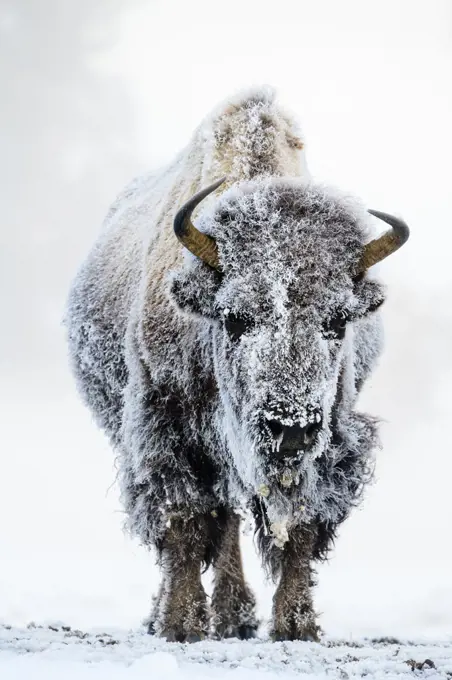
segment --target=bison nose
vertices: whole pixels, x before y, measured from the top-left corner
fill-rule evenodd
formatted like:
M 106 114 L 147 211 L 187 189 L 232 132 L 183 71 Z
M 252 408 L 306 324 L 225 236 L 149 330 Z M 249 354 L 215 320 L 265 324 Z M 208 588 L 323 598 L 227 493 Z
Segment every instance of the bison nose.
M 274 449 L 278 458 L 294 456 L 301 450 L 307 450 L 312 444 L 316 435 L 321 428 L 322 424 L 321 414 L 317 414 L 314 421 L 303 426 L 299 424 L 289 425 L 285 425 L 277 420 L 267 420 L 267 425 L 273 437 L 274 443 Z

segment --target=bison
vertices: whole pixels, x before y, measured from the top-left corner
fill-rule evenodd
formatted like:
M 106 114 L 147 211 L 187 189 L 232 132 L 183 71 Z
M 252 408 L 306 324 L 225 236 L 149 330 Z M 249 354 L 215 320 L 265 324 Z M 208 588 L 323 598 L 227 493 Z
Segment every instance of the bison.
M 401 246 L 409 238 L 406 223 L 386 213 L 365 210 L 358 201 L 312 181 L 306 168 L 302 137 L 294 120 L 277 105 L 272 90 L 251 91 L 222 105 L 203 122 L 184 151 L 162 173 L 133 180 L 112 206 L 95 244 L 72 284 L 66 317 L 71 363 L 80 392 L 100 427 L 108 434 L 118 459 L 120 487 L 129 529 L 146 546 L 155 546 L 163 576 L 148 624 L 150 632 L 174 641 L 196 641 L 211 633 L 217 637 L 253 638 L 257 629 L 255 598 L 244 577 L 239 544 L 240 518 L 249 511 L 255 519 L 257 542 L 265 567 L 277 583 L 270 631 L 274 640 L 318 640 L 319 630 L 312 602 L 313 564 L 326 557 L 337 528 L 358 501 L 373 472 L 373 451 L 378 441 L 376 419 L 355 410 L 358 394 L 382 350 L 379 309 L 384 300 L 384 287 L 367 273 L 372 266 Z M 212 565 L 215 574 L 210 607 L 201 580 L 201 570 Z M 391 226 L 381 237 L 371 240 L 371 213 Z

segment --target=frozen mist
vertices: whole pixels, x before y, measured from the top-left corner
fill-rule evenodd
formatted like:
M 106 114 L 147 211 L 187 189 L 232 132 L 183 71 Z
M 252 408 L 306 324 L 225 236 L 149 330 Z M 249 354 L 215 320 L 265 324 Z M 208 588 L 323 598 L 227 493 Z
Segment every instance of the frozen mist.
M 381 266 L 381 276 L 389 285 L 385 310 L 386 352 L 362 400 L 362 407 L 383 417 L 383 449 L 377 456 L 376 484 L 367 494 L 364 506 L 345 523 L 330 563 L 321 568 L 316 600 L 326 634 L 344 639 L 389 636 L 430 640 L 434 647 L 411 654 L 417 662 L 431 657 L 442 674 L 450 672 L 434 641 L 447 641 L 452 629 L 449 424 L 451 413 L 451 272 L 447 257 L 452 208 L 449 165 L 452 149 L 450 121 L 452 111 L 450 5 L 446 0 L 361 3 L 356 0 L 309 2 L 270 2 L 228 3 L 228 13 L 200 0 L 178 7 L 157 1 L 130 3 L 126 12 L 120 2 L 3 2 L 0 9 L 0 78 L 2 82 L 0 184 L 2 210 L 0 259 L 2 330 L 0 337 L 0 620 L 10 625 L 56 621 L 84 629 L 138 630 L 157 582 L 153 558 L 121 535 L 122 514 L 113 482 L 116 474 L 111 452 L 76 396 L 67 366 L 61 317 L 68 285 L 115 195 L 133 176 L 166 162 L 185 144 L 199 120 L 218 101 L 236 89 L 266 82 L 277 86 L 280 100 L 298 115 L 306 135 L 309 166 L 314 177 L 350 190 L 368 205 L 401 214 L 413 229 L 409 247 Z M 148 653 L 128 667 L 101 658 L 100 666 L 77 664 L 72 653 L 48 650 L 38 655 L 0 650 L 0 676 L 8 678 L 39 677 L 131 676 L 235 673 L 239 678 L 262 674 L 258 668 L 211 666 L 189 671 L 182 661 L 142 637 Z M 247 577 L 254 582 L 263 620 L 269 615 L 272 588 L 264 582 L 249 533 L 244 539 Z M 375 675 L 393 672 L 384 650 Z M 326 666 L 309 665 L 309 672 L 326 675 Z M 407 664 L 396 672 L 413 674 Z M 85 662 L 85 645 L 76 646 Z

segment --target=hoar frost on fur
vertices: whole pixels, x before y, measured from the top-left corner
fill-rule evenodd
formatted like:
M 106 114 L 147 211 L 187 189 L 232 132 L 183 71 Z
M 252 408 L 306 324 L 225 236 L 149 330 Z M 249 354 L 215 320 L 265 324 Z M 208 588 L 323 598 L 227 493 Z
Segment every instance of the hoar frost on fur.
M 270 530 L 274 540 L 274 544 L 279 548 L 283 548 L 285 543 L 289 540 L 288 527 L 288 518 L 279 522 L 275 522 L 270 525 Z
M 359 389 L 373 368 L 381 349 L 380 319 L 376 309 L 383 299 L 382 285 L 365 277 L 356 283 L 350 275 L 369 237 L 370 218 L 363 206 L 350 197 L 311 181 L 307 171 L 300 132 L 293 119 L 278 107 L 271 90 L 261 90 L 231 100 L 209 116 L 177 159 L 159 176 L 149 175 L 134 181 L 111 207 L 98 240 L 74 281 L 68 302 L 67 323 L 72 365 L 81 392 L 100 426 L 108 433 L 117 454 L 120 484 L 130 530 L 148 545 L 160 541 L 173 513 L 206 514 L 223 505 L 239 509 L 258 496 L 271 525 L 279 526 L 274 539 L 281 544 L 290 526 L 300 522 L 324 523 L 330 540 L 336 525 L 345 518 L 371 476 L 377 438 L 375 421 L 355 410 Z M 215 237 L 224 274 L 222 279 L 202 261 L 184 251 L 173 234 L 174 211 L 199 189 L 221 176 L 228 177 L 220 192 L 205 201 L 195 219 L 199 229 Z M 303 425 L 317 419 L 316 412 L 323 412 L 323 426 L 311 449 L 281 465 L 274 459 L 280 444 L 270 439 L 261 423 L 265 416 L 277 417 L 282 424 Z M 230 341 L 223 322 L 230 313 L 253 320 L 249 330 L 236 342 Z M 339 342 L 323 331 L 329 320 L 344 309 L 349 319 L 345 338 Z

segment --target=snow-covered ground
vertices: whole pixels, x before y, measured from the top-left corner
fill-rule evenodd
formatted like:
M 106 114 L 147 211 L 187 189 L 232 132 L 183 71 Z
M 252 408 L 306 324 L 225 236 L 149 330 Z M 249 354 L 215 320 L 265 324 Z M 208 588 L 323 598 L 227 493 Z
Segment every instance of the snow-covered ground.
M 220 641 L 209 640 L 194 644 L 169 643 L 149 636 L 145 633 L 111 629 L 83 632 L 57 622 L 43 628 L 32 623 L 26 628 L 0 626 L 0 668 L 2 680 L 21 680 L 26 677 L 35 680 L 74 680 L 92 678 L 98 680 L 135 679 L 148 678 L 154 680 L 227 677 L 231 680 L 251 680 L 264 677 L 268 680 L 299 675 L 321 678 L 339 678 L 343 680 L 366 677 L 372 679 L 418 676 L 447 679 L 452 677 L 452 639 L 439 643 L 423 641 L 401 641 L 394 638 L 370 640 L 344 640 L 326 639 L 320 644 L 299 642 L 273 643 L 260 639 L 244 642 L 236 640 Z

